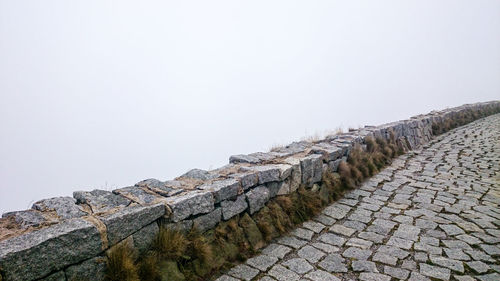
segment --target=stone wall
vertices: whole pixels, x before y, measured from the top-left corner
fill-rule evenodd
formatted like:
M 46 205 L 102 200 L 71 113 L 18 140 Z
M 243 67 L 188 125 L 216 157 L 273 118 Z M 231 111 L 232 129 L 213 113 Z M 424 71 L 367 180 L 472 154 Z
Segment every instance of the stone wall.
M 325 171 L 336 171 L 340 162 L 348 159 L 351 148 L 357 143 L 363 145 L 365 138 L 369 136 L 395 140 L 405 150 L 414 149 L 429 141 L 440 128 L 459 125 L 484 116 L 500 112 L 500 101 L 495 101 L 462 106 L 413 117 L 409 119 L 378 126 L 370 126 L 342 134 L 329 136 L 322 140 L 311 142 L 301 141 L 265 153 L 261 152 L 231 156 L 228 165 L 211 171 L 194 169 L 173 180 L 164 181 L 148 179 L 131 186 L 109 191 L 99 190 L 74 192 L 72 197 L 60 197 L 37 201 L 30 210 L 5 213 L 0 220 L 0 273 L 3 281 L 20 280 L 78 280 L 86 277 L 90 280 L 102 280 L 106 259 L 106 251 L 121 241 L 128 241 L 140 252 L 146 250 L 159 229 L 159 224 L 180 229 L 188 229 L 195 227 L 203 231 L 214 228 L 218 223 L 245 212 L 252 214 L 258 211 L 273 197 L 294 192 L 302 185 L 310 187 L 320 182 Z

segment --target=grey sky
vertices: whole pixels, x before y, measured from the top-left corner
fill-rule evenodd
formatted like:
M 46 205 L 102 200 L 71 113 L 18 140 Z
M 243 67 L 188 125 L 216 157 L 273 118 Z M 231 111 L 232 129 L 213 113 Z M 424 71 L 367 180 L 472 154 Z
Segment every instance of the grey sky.
M 0 212 L 28 208 L 33 200 L 62 195 L 70 195 L 74 190 L 99 188 L 108 189 L 126 186 L 146 178 L 170 179 L 192 168 L 216 168 L 226 163 L 230 154 L 265 151 L 275 144 L 282 144 L 341 126 L 375 125 L 450 106 L 500 98 L 500 0 L 332 1 L 47 1 L 0 0 Z

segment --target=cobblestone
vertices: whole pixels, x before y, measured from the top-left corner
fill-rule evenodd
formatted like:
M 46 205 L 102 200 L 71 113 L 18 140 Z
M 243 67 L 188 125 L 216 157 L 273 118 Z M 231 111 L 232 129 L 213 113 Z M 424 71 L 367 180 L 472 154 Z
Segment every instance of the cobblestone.
M 344 197 L 323 210 L 322 214 L 304 223 L 289 236 L 277 239 L 259 255 L 247 261 L 247 265 L 239 265 L 227 272 L 220 280 L 310 280 L 314 281 L 383 280 L 456 280 L 460 281 L 479 280 L 500 280 L 500 187 L 499 183 L 500 165 L 500 113 L 474 122 L 439 136 L 423 147 L 394 159 L 392 164 L 367 181 L 359 188 L 348 193 Z

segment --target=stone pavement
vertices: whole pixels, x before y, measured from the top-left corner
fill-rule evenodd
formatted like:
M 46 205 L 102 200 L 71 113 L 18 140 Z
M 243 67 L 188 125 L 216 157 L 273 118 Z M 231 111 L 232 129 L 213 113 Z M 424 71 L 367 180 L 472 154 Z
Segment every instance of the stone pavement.
M 322 214 L 266 247 L 262 253 L 231 269 L 216 281 L 257 280 L 267 281 L 276 280 L 294 281 L 299 280 L 388 280 L 483 280 L 500 281 L 500 113 L 456 129 L 438 137 L 420 150 L 408 153 L 394 160 L 391 165 L 356 189 L 325 209 Z

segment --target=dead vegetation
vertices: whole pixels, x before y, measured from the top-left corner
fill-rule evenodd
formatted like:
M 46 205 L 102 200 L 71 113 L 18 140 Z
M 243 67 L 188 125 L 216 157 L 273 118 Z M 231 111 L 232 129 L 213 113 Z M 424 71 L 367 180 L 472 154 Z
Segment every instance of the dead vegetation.
M 138 281 L 139 279 L 137 271 L 137 267 L 135 264 L 135 254 L 131 247 L 130 243 L 122 242 L 113 247 L 107 254 L 108 258 L 107 260 L 106 275 L 107 280 L 112 281 Z

